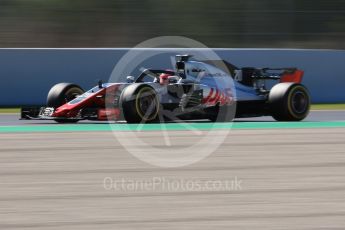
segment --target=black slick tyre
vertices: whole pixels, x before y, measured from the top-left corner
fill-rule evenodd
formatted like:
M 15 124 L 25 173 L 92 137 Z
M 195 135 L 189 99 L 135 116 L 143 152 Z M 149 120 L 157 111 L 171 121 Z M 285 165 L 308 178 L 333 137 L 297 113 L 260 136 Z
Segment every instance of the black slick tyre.
M 272 88 L 270 92 L 268 101 L 271 115 L 275 120 L 280 121 L 300 121 L 304 119 L 308 115 L 310 108 L 310 96 L 308 91 L 305 86 L 301 84 L 286 82 L 288 83 L 280 83 L 276 85 Z
M 69 83 L 60 83 L 55 85 L 50 89 L 50 90 L 47 97 L 47 106 L 56 108 L 74 99 L 78 96 L 84 93 L 84 90 L 79 86 L 75 84 Z M 78 121 L 79 120 L 69 119 L 56 119 L 55 121 L 59 123 L 74 123 Z
M 120 99 L 121 104 L 123 113 L 125 120 L 129 123 L 143 123 L 158 122 L 159 118 L 160 105 L 158 96 L 155 90 L 151 86 L 144 84 L 134 84 L 125 88 L 122 93 Z

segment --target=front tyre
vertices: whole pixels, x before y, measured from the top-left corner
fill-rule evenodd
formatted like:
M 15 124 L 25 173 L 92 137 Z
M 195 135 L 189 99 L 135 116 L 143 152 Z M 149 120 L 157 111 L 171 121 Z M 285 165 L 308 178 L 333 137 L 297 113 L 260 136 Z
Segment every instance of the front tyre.
M 50 90 L 47 97 L 47 106 L 56 108 L 61 106 L 66 103 L 74 99 L 78 96 L 84 93 L 84 90 L 79 86 L 75 84 L 67 83 L 60 83 L 55 85 L 50 89 Z M 79 120 L 69 119 L 56 119 L 55 121 L 59 123 L 74 123 L 78 121 Z
M 55 85 L 50 89 L 50 90 L 47 97 L 47 106 L 56 108 L 74 99 L 78 96 L 84 93 L 84 90 L 79 86 L 75 84 L 67 83 L 60 83 Z
M 279 83 L 272 88 L 269 94 L 269 98 L 268 100 L 271 114 L 274 119 L 278 121 L 300 121 L 304 119 L 309 113 L 310 107 L 310 98 L 309 93 L 305 86 L 301 84 L 291 83 Z
M 158 121 L 159 117 L 160 105 L 158 96 L 155 90 L 151 86 L 143 84 L 133 84 L 124 89 L 121 95 L 120 99 L 125 120 L 129 123 L 144 123 Z

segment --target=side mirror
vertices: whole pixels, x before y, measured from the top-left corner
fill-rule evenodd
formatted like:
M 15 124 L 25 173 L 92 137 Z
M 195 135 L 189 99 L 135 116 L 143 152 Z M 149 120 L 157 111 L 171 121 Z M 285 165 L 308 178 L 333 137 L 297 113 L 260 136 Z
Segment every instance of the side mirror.
M 126 77 L 127 83 L 133 83 L 135 79 L 134 78 L 133 76 L 128 76 Z
M 180 78 L 177 76 L 172 76 L 170 77 L 169 78 L 169 83 L 177 83 L 178 82 Z
M 104 81 L 100 80 L 99 79 L 98 84 L 99 89 L 103 88 L 103 82 Z

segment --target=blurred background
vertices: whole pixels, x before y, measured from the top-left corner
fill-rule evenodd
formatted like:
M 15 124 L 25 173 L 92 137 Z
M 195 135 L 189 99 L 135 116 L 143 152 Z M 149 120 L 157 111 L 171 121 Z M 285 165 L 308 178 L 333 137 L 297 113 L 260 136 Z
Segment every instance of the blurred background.
M 11 0 L 0 0 L 0 48 L 13 47 L 132 47 L 144 40 L 158 36 L 169 35 L 185 36 L 199 41 L 210 47 L 224 47 L 235 48 L 239 47 L 278 48 L 312 48 L 345 49 L 345 0 L 286 0 L 282 1 L 272 0 L 215 0 L 211 1 L 201 0 L 176 0 L 172 1 L 152 0 Z

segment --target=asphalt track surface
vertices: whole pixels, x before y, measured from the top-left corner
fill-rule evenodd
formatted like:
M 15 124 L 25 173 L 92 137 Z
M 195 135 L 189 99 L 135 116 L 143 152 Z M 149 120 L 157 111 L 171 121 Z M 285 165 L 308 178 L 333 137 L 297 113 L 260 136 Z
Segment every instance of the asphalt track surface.
M 68 130 L 68 129 L 32 132 L 32 127 L 61 126 L 50 122 L 39 122 L 17 121 L 17 115 L 0 115 L 0 159 L 0 229 L 345 229 L 345 126 L 345 111 L 327 111 L 325 112 L 313 112 L 302 125 L 269 122 L 271 118 L 241 119 L 234 123 L 238 126 L 228 133 L 224 128 L 215 129 L 213 135 L 226 138 L 214 152 L 206 158 L 188 166 L 175 168 L 167 168 L 154 166 L 137 159 L 127 151 L 109 130 Z M 171 142 L 177 148 L 182 148 L 198 141 L 202 135 L 206 135 L 208 129 L 201 129 L 198 135 L 189 130 L 167 130 Z M 162 137 L 162 131 L 152 129 L 147 131 L 136 132 L 137 137 L 163 150 L 167 143 L 159 141 Z M 28 130 L 19 130 L 7 131 L 15 126 L 31 128 Z M 134 142 L 144 154 L 149 148 Z M 84 122 L 75 127 L 96 125 Z M 132 131 L 119 131 L 125 136 Z M 206 125 L 202 121 L 194 127 Z M 207 147 L 207 143 L 202 143 L 201 147 Z
M 345 111 L 341 110 L 329 110 L 327 111 L 311 111 L 311 112 L 305 120 L 306 121 L 341 121 L 345 120 Z M 20 125 L 20 126 L 27 125 L 32 125 L 53 124 L 57 124 L 53 121 L 41 120 L 42 121 L 32 120 L 19 120 L 19 115 L 17 114 L 0 114 L 0 126 L 11 125 L 9 126 Z M 273 121 L 275 120 L 271 117 L 267 116 L 267 117 L 250 118 L 246 118 L 236 119 L 236 121 Z M 106 122 L 82 121 L 80 123 L 84 124 L 88 123 L 92 124 L 97 123 L 104 123 Z

